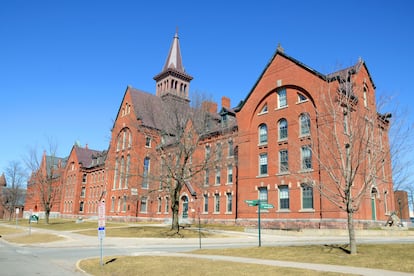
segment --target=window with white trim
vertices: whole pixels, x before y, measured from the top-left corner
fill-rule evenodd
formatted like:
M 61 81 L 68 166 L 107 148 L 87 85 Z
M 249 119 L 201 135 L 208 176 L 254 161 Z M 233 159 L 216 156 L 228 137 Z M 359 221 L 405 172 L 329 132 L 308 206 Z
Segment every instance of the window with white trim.
M 278 108 L 286 107 L 287 105 L 287 101 L 286 90 L 287 89 L 283 88 L 281 89 L 277 92 L 278 98 Z
M 268 173 L 268 160 L 267 153 L 263 153 L 259 155 L 259 174 L 260 176 L 267 175 Z

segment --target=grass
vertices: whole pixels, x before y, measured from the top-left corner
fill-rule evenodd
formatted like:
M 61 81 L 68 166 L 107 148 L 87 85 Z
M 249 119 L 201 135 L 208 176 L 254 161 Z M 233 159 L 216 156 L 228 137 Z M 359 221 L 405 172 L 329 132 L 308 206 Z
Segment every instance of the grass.
M 216 275 L 310 275 L 308 276 L 324 275 L 328 276 L 333 275 L 339 275 L 335 273 L 321 272 L 292 268 L 285 268 L 253 264 L 237 263 L 237 265 L 233 262 L 219 261 L 204 259 L 197 259 L 174 257 L 168 257 L 146 256 L 132 257 L 118 257 L 104 258 L 104 265 L 100 266 L 100 259 L 95 259 L 81 260 L 80 267 L 89 274 L 102 276 L 117 275 L 167 275 L 171 276 L 192 275 L 201 275 L 205 276 Z
M 358 244 L 358 254 L 354 255 L 348 254 L 348 249 L 347 245 L 324 245 L 269 247 L 242 248 L 209 250 L 199 250 L 192 252 L 197 254 L 224 255 L 255 258 L 291 261 L 296 261 L 312 263 L 318 263 L 373 268 L 397 271 L 410 272 L 414 272 L 414 244 Z

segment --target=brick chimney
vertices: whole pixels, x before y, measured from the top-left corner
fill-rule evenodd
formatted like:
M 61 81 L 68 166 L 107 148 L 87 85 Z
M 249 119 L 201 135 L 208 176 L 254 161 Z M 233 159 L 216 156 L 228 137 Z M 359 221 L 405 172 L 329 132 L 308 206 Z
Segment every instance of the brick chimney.
M 217 113 L 217 103 L 210 101 L 205 101 L 203 102 L 202 103 L 202 108 L 204 111 L 208 111 L 210 113 Z
M 221 100 L 222 109 L 223 108 L 230 109 L 230 98 L 223 96 Z

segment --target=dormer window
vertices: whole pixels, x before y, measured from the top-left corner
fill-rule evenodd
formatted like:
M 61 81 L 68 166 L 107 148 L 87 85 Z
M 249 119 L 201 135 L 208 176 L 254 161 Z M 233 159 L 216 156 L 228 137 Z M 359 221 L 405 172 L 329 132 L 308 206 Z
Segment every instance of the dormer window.
M 225 113 L 221 115 L 221 121 L 222 127 L 226 127 L 228 124 L 228 115 L 229 114 Z

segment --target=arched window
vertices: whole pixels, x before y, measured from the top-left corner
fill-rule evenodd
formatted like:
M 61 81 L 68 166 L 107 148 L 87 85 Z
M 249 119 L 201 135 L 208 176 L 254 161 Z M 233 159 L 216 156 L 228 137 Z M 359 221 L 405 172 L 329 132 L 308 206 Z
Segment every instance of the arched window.
M 300 119 L 300 134 L 301 136 L 305 136 L 310 135 L 310 119 L 309 114 L 305 113 L 302 113 L 300 116 L 299 121 Z
M 284 140 L 288 138 L 288 127 L 287 120 L 283 118 L 284 119 L 279 120 L 278 126 L 279 134 L 279 140 Z
M 268 136 L 267 125 L 265 124 L 261 124 L 259 127 L 259 144 L 267 144 L 268 140 Z

